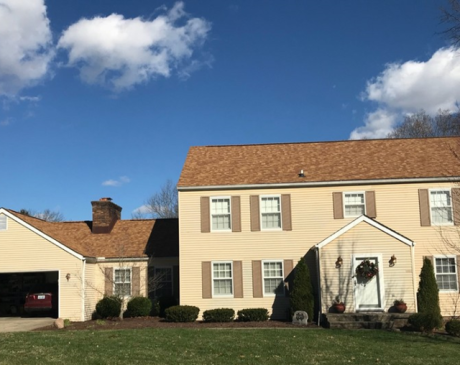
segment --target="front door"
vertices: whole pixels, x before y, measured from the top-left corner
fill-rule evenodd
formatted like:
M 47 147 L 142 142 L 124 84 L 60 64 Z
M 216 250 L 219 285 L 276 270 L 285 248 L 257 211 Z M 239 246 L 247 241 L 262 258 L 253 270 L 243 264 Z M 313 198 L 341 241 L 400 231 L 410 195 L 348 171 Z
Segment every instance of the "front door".
M 356 311 L 379 311 L 383 310 L 383 271 L 380 267 L 382 262 L 380 254 L 373 254 L 371 255 L 355 255 L 354 258 L 353 273 L 354 283 L 355 305 Z M 378 273 L 373 277 L 369 279 L 357 274 L 356 270 L 358 266 L 362 264 L 362 262 L 368 260 L 376 265 L 379 269 Z

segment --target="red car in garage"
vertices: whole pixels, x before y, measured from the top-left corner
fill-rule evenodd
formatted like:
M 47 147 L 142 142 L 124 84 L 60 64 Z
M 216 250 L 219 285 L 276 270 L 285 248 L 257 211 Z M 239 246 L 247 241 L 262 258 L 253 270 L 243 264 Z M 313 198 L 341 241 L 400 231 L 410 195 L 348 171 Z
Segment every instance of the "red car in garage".
M 57 284 L 39 284 L 32 287 L 28 292 L 26 296 L 24 306 L 24 310 L 26 313 L 49 312 L 53 314 L 57 314 L 58 304 L 58 295 Z

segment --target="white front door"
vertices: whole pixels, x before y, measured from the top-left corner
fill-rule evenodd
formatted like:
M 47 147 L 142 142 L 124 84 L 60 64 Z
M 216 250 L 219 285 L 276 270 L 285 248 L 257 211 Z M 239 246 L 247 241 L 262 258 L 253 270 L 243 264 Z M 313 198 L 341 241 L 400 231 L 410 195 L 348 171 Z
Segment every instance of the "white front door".
M 365 255 L 355 255 L 353 260 L 354 264 L 353 267 L 354 283 L 355 305 L 356 311 L 379 311 L 383 310 L 383 300 L 384 296 L 383 289 L 384 288 L 383 281 L 383 271 L 381 268 L 382 259 L 380 254 L 367 254 Z M 356 274 L 356 269 L 365 259 L 376 264 L 379 269 L 379 273 L 370 279 L 364 278 Z

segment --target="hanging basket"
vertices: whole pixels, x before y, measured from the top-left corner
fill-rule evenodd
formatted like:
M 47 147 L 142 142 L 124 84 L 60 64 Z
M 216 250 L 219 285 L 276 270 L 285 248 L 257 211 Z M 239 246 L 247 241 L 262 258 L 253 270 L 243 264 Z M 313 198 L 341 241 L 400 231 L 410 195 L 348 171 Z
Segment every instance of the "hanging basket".
M 357 276 L 363 278 L 367 279 L 371 279 L 378 274 L 378 268 L 376 264 L 367 259 L 368 260 L 363 260 L 357 267 L 355 272 Z

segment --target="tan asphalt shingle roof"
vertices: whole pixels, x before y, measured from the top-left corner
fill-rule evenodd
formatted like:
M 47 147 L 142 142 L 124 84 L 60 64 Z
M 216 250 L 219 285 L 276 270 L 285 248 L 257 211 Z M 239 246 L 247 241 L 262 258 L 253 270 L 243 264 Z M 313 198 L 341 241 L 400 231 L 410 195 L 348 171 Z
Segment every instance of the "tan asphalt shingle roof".
M 460 137 L 450 137 L 446 138 L 357 140 L 351 141 L 249 145 L 190 147 L 178 184 L 178 188 L 186 187 L 240 185 L 255 184 L 334 182 L 358 180 L 418 178 L 460 176 L 460 164 L 453 151 L 459 149 Z M 301 178 L 297 175 L 303 168 L 305 177 Z
M 132 258 L 147 257 L 147 254 L 164 257 L 178 256 L 178 226 L 177 219 L 135 220 L 118 220 L 109 234 L 92 234 L 91 229 L 91 221 L 59 222 L 48 222 L 7 209 L 12 214 L 81 255 L 88 257 L 123 258 Z

